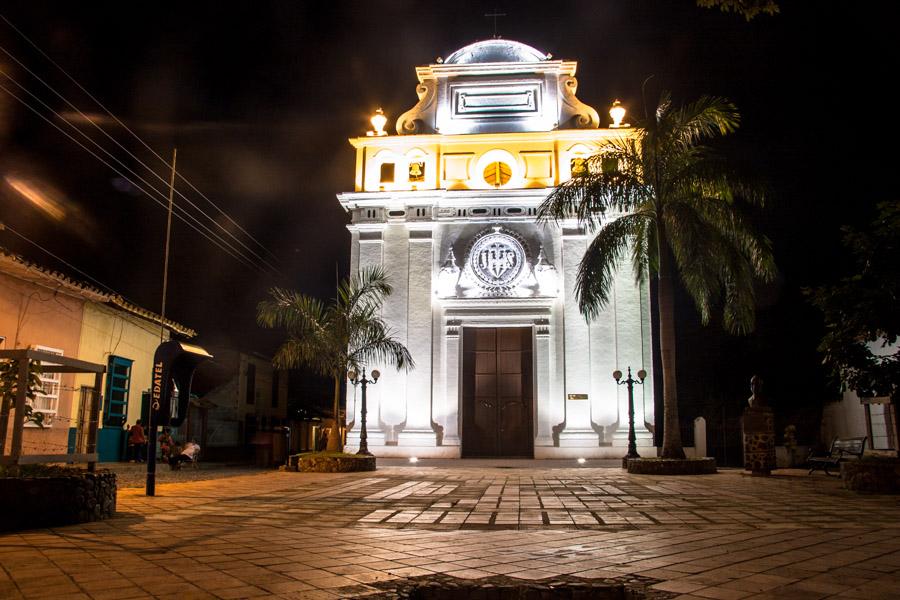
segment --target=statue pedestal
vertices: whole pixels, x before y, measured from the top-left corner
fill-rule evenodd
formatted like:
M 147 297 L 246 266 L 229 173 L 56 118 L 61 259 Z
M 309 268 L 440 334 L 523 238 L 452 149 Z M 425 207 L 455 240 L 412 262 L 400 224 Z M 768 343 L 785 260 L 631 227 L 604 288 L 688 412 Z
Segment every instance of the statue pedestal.
M 743 447 L 744 455 L 744 468 L 754 476 L 768 476 L 776 465 L 775 445 L 774 416 L 772 409 L 768 407 L 751 406 L 745 409 L 742 418 Z

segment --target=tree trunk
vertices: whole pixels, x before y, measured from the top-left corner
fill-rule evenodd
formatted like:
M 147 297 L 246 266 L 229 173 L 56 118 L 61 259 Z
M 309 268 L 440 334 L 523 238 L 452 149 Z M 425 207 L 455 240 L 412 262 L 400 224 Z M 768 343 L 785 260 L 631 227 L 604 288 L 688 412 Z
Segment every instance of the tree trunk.
M 340 431 L 340 399 L 341 381 L 338 377 L 334 377 L 333 421 L 333 425 L 328 436 L 326 452 L 340 452 L 342 449 L 342 443 Z
M 680 424 L 678 412 L 675 351 L 676 347 L 675 334 L 674 305 L 673 261 L 662 226 L 659 226 L 657 235 L 659 258 L 658 268 L 657 305 L 660 331 L 659 342 L 663 379 L 664 422 L 662 458 L 670 458 L 681 459 L 685 458 L 680 433 Z

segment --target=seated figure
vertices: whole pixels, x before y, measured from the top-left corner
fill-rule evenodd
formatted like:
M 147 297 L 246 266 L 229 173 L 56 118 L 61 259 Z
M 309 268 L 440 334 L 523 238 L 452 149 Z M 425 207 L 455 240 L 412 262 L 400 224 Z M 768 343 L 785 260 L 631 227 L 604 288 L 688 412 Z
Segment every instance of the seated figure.
M 200 446 L 193 440 L 192 440 L 184 445 L 178 453 L 172 453 L 169 459 L 170 467 L 174 470 L 179 469 L 182 462 L 194 462 L 200 451 Z

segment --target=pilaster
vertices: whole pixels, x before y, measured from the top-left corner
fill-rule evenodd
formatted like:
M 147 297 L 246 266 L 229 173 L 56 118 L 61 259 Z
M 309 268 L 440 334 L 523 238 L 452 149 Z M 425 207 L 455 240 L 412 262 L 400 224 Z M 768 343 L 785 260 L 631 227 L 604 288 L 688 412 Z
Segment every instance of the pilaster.
M 459 408 L 460 400 L 459 380 L 460 358 L 460 343 L 461 327 L 458 321 L 451 320 L 447 323 L 444 333 L 444 358 L 443 369 L 445 376 L 444 380 L 443 409 L 443 421 L 444 431 L 442 445 L 447 446 L 460 446 L 460 436 Z
M 579 265 L 587 245 L 587 240 L 583 230 L 576 227 L 563 229 L 562 249 L 564 304 L 565 365 L 565 381 L 566 405 L 565 426 L 559 437 L 560 447 L 595 447 L 599 445 L 599 438 L 591 424 L 590 381 L 590 340 L 588 324 L 580 312 L 575 291 Z
M 384 263 L 393 292 L 385 303 L 382 310 L 383 317 L 394 338 L 405 345 L 408 345 L 409 267 L 409 230 L 404 223 L 389 223 L 385 226 L 384 237 Z M 385 426 L 385 432 L 389 442 L 396 441 L 398 431 L 406 419 L 408 373 L 387 365 L 370 365 L 371 368 L 381 367 L 382 377 L 377 386 L 390 392 L 382 395 L 381 410 L 381 420 Z
M 408 256 L 408 274 L 407 347 L 415 360 L 417 366 L 407 374 L 405 424 L 398 437 L 398 446 L 436 446 L 436 436 L 432 424 L 432 288 L 433 247 L 431 224 L 417 224 L 409 233 Z
M 358 240 L 358 250 L 355 256 L 357 264 L 357 271 L 351 271 L 352 276 L 358 274 L 359 270 L 383 265 L 384 261 L 383 232 L 383 227 L 369 226 L 354 233 L 354 237 Z M 381 388 L 377 385 L 367 388 L 367 444 L 371 447 L 383 446 L 386 440 L 383 425 L 381 421 Z M 352 414 L 352 427 L 347 434 L 346 451 L 355 452 L 359 445 L 359 427 L 361 415 L 360 391 L 352 386 L 347 386 L 347 410 L 348 418 Z M 355 255 L 351 252 L 351 262 Z

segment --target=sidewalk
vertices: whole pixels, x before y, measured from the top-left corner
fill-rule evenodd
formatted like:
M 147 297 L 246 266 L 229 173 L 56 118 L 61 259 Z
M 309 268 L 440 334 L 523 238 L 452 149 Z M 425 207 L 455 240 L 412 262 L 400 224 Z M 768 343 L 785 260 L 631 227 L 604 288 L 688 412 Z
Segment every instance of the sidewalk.
M 616 469 L 566 468 L 415 467 L 381 467 L 375 473 L 341 474 L 264 473 L 211 481 L 160 484 L 157 498 L 146 498 L 139 489 L 124 489 L 119 494 L 119 517 L 100 523 L 0 536 L 0 598 L 245 598 L 249 597 L 344 598 L 374 594 L 384 582 L 439 573 L 466 580 L 502 575 L 525 581 L 564 576 L 588 579 L 649 578 L 652 589 L 684 599 L 794 598 L 896 598 L 900 589 L 900 498 L 888 496 L 858 496 L 842 489 L 837 479 L 821 477 L 749 478 L 733 470 L 710 476 L 674 477 L 633 476 Z

